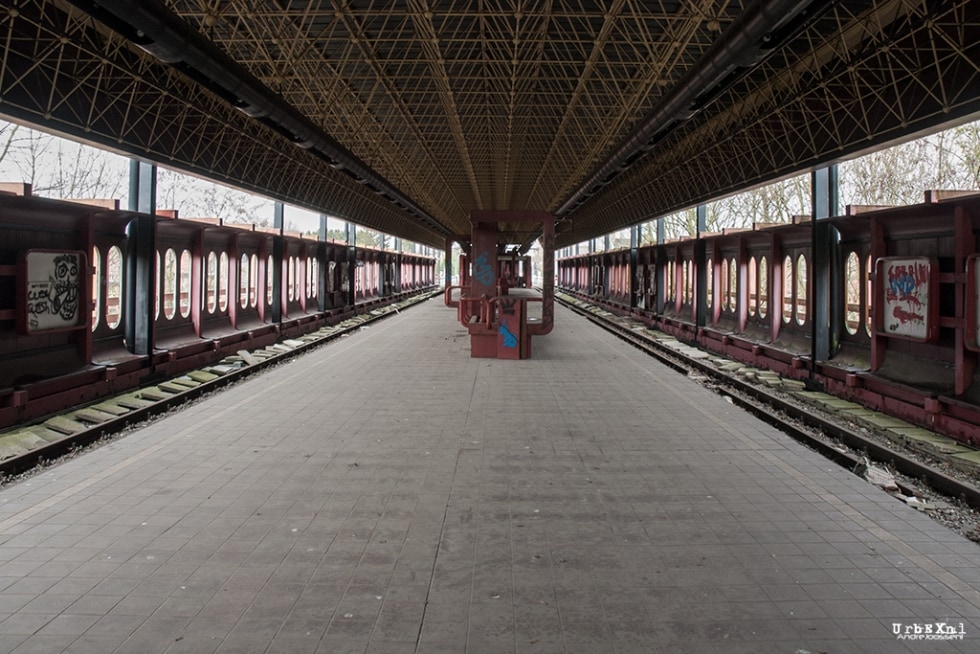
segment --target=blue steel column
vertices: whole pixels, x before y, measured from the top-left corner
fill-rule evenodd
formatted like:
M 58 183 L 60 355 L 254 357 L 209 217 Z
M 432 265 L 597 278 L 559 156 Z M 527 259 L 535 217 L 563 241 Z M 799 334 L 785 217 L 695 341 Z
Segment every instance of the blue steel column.
M 611 247 L 610 234 L 605 234 L 603 243 L 604 247 L 603 253 L 600 258 L 602 262 L 603 279 L 602 281 L 603 285 L 602 298 L 607 300 L 610 296 L 611 257 L 608 254 Z
M 641 286 L 637 282 L 638 251 L 640 236 L 640 225 L 635 225 L 630 228 L 630 248 L 629 271 L 629 292 L 630 298 L 629 305 L 631 310 L 637 306 L 637 296 Z
M 386 272 L 387 264 L 387 258 L 382 254 L 379 259 L 378 266 L 378 276 L 377 280 L 378 290 L 378 297 L 386 297 L 385 288 L 386 281 L 390 281 Z M 385 250 L 385 236 L 383 233 L 379 233 L 380 246 L 379 248 L 383 253 Z
M 808 268 L 810 272 L 811 328 L 812 333 L 810 377 L 814 374 L 817 361 L 828 360 L 836 351 L 839 344 L 840 302 L 842 290 L 839 286 L 841 277 L 837 273 L 840 267 L 839 235 L 837 230 L 826 220 L 838 212 L 839 196 L 839 182 L 838 169 L 835 165 L 811 172 L 812 213 L 811 218 L 811 262 Z
M 656 296 L 655 311 L 658 316 L 664 314 L 665 302 L 664 298 L 665 290 L 665 282 L 666 262 L 667 252 L 665 242 L 665 226 L 663 218 L 658 218 L 657 223 L 656 243 L 655 282 L 655 292 Z
M 700 328 L 706 326 L 707 310 L 707 268 L 710 264 L 706 259 L 707 248 L 702 234 L 707 231 L 706 220 L 706 205 L 699 205 L 696 209 L 696 240 L 694 248 L 695 288 L 695 312 L 696 326 Z
M 348 221 L 345 225 L 345 238 L 348 248 L 348 290 L 347 305 L 353 308 L 356 303 L 356 279 L 357 275 L 356 256 L 356 226 Z
M 153 352 L 154 338 L 156 287 L 155 211 L 156 207 L 156 167 L 152 164 L 131 159 L 129 186 L 129 210 L 139 212 L 127 225 L 127 248 L 125 260 L 124 296 L 125 302 L 124 329 L 126 346 L 133 354 L 150 356 Z
M 580 284 L 581 277 L 578 271 L 581 265 L 581 261 L 577 258 L 580 254 L 580 244 L 576 243 L 574 247 L 574 254 L 576 258 L 573 269 L 575 269 L 573 282 L 575 290 L 579 292 L 582 290 Z
M 595 262 L 595 239 L 589 239 L 588 244 L 588 280 L 587 296 L 593 296 L 596 283 L 595 276 L 596 265 Z
M 284 240 L 284 205 L 276 201 L 274 208 L 273 226 L 279 233 L 273 236 L 272 261 L 273 270 L 272 281 L 272 294 L 271 321 L 278 324 L 283 320 L 282 293 L 282 283 L 283 265 L 285 253 Z
M 393 248 L 395 252 L 393 271 L 394 278 L 392 282 L 392 288 L 394 293 L 400 293 L 402 290 L 402 244 L 401 239 L 396 237 L 394 240 Z
M 326 248 L 325 244 L 328 237 L 328 217 L 324 214 L 320 214 L 319 219 L 320 220 L 318 238 L 317 259 L 320 264 L 318 267 L 318 278 L 317 282 L 318 292 L 318 310 L 323 312 L 326 308 L 326 293 L 328 277 L 328 267 L 325 256 Z

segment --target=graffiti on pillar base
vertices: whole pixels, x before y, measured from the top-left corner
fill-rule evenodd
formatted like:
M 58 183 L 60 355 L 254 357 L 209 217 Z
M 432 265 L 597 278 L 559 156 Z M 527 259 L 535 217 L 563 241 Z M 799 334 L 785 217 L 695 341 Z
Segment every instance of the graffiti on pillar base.
M 505 320 L 501 322 L 498 332 L 504 337 L 504 342 L 503 340 L 504 347 L 513 349 L 517 347 L 518 341 L 516 335 L 510 331 Z
M 484 251 L 476 257 L 473 263 L 473 275 L 483 286 L 492 286 L 494 282 L 494 272 L 492 267 L 490 266 L 488 253 Z
M 501 298 L 499 304 L 501 313 L 506 315 L 515 316 L 516 314 L 516 299 Z

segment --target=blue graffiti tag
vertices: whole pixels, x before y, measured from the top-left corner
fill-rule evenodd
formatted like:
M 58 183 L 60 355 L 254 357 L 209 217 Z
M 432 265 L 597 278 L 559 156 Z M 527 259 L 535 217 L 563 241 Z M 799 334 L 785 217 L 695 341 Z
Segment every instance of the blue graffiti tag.
M 473 275 L 479 282 L 485 286 L 491 286 L 494 282 L 494 272 L 488 261 L 488 256 L 487 252 L 483 252 L 474 260 L 473 267 Z
M 516 348 L 518 342 L 516 336 L 507 328 L 506 322 L 502 322 L 499 328 L 499 333 L 504 336 L 504 347 L 509 348 Z

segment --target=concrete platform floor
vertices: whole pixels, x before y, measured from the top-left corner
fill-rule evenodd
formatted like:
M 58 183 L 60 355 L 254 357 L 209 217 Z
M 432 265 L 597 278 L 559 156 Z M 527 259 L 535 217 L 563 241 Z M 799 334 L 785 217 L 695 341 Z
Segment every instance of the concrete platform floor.
M 469 359 L 467 335 L 440 301 L 433 300 L 194 404 L 105 446 L 0 491 L 0 652 L 137 653 L 591 653 L 866 653 L 980 652 L 980 547 L 928 519 L 559 306 L 554 334 L 534 340 L 534 359 L 525 362 Z M 937 621 L 952 626 L 959 640 L 906 640 L 895 634 L 935 631 Z

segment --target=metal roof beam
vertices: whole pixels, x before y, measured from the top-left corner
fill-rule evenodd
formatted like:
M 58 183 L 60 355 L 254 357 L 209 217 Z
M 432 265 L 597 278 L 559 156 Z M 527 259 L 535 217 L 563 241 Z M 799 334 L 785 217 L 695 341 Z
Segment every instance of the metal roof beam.
M 309 150 L 401 208 L 438 233 L 448 235 L 450 230 L 364 162 L 277 95 L 222 51 L 190 28 L 158 0 L 146 0 L 136 3 L 120 0 L 101 0 L 94 2 L 71 0 L 73 4 L 121 34 L 161 61 L 174 67 L 205 86 L 248 115 L 272 127 L 289 138 L 298 146 Z
M 717 89 L 735 72 L 741 69 L 747 71 L 762 61 L 777 43 L 773 38 L 774 33 L 799 17 L 804 16 L 812 4 L 830 5 L 819 0 L 761 0 L 748 7 L 728 28 L 681 81 L 665 96 L 661 102 L 602 163 L 557 209 L 556 216 L 563 217 L 576 208 L 654 146 L 658 140 L 676 125 L 691 118 L 703 108 Z

